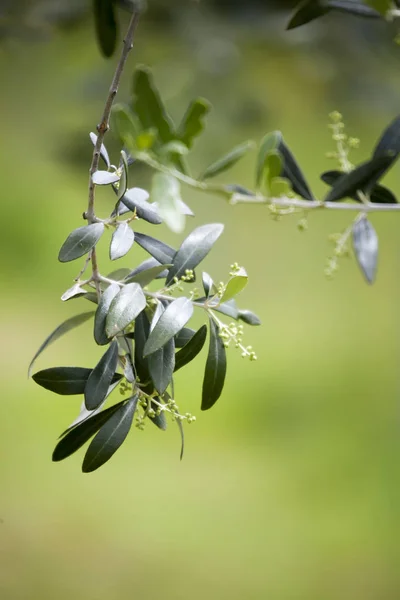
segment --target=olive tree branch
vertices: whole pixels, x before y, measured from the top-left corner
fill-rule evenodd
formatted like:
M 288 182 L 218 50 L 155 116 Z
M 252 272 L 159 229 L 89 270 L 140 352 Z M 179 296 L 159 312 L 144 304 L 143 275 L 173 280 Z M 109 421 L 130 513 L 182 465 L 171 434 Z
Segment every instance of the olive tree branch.
M 98 169 L 101 147 L 105 136 L 109 128 L 109 119 L 114 101 L 117 94 L 122 74 L 126 64 L 128 56 L 133 46 L 134 37 L 139 19 L 140 13 L 136 8 L 132 14 L 124 42 L 120 57 L 111 84 L 101 120 L 97 127 L 98 136 L 94 148 L 89 174 L 89 183 L 88 206 L 87 210 L 84 214 L 84 218 L 91 224 L 97 222 L 95 214 L 95 185 L 93 182 L 93 175 Z M 95 283 L 98 299 L 101 295 L 99 275 L 96 252 L 95 248 L 91 251 L 92 275 L 92 279 Z

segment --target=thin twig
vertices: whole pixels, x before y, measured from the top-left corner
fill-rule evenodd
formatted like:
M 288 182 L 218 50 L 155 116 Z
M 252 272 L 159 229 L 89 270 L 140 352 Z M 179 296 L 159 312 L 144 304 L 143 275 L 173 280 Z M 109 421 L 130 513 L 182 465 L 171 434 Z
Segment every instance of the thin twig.
M 91 224 L 96 222 L 95 209 L 95 185 L 92 179 L 93 174 L 98 170 L 100 151 L 105 135 L 109 129 L 109 121 L 112 107 L 117 94 L 121 78 L 129 53 L 133 47 L 133 42 L 140 14 L 136 9 L 132 15 L 124 41 L 123 48 L 114 75 L 104 109 L 101 121 L 97 126 L 98 137 L 93 152 L 92 162 L 90 167 L 88 205 L 84 218 Z M 96 285 L 97 294 L 99 299 L 101 294 L 98 267 L 95 247 L 91 252 L 92 273 L 92 277 Z

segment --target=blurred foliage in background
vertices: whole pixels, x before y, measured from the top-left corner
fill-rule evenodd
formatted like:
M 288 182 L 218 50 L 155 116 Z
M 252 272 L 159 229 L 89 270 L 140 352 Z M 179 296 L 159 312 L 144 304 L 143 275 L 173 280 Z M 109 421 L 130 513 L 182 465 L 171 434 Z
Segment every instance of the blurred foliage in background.
M 325 258 L 331 251 L 327 237 L 348 223 L 345 214 L 310 214 L 309 232 L 297 232 L 295 218 L 273 223 L 265 207 L 231 207 L 187 189 L 186 197 L 196 212 L 196 225 L 213 221 L 224 222 L 227 228 L 207 266 L 222 278 L 233 259 L 246 267 L 251 279 L 242 299 L 262 317 L 263 327 L 246 332 L 260 359 L 252 365 L 230 352 L 227 386 L 215 410 L 200 415 L 201 364 L 176 381 L 181 406 L 199 417 L 187 431 L 186 457 L 180 464 L 178 431 L 138 430 L 108 465 L 92 476 L 79 474 L 80 455 L 60 464 L 51 464 L 54 435 L 78 411 L 80 399 L 57 398 L 26 380 L 26 365 L 48 332 L 77 310 L 80 299 L 64 305 L 58 298 L 70 285 L 77 266 L 57 264 L 58 249 L 69 231 L 79 226 L 87 201 L 87 176 L 92 148 L 88 134 L 97 124 L 115 63 L 101 59 L 94 39 L 89 2 L 1 1 L 1 44 L 0 48 L 2 136 L 0 155 L 2 168 L 1 299 L 2 317 L 0 433 L 1 460 L 0 527 L 0 593 L 5 600 L 46 599 L 107 600 L 134 596 L 141 599 L 318 600 L 395 600 L 400 596 L 399 553 L 396 531 L 399 515 L 399 386 L 398 382 L 399 224 L 396 214 L 372 217 L 381 242 L 378 279 L 371 289 L 364 282 L 353 260 L 344 262 L 334 282 L 323 279 Z M 247 136 L 259 140 L 266 131 L 281 128 L 318 194 L 326 190 L 315 174 L 332 165 L 324 156 L 332 148 L 326 115 L 335 108 L 343 112 L 349 133 L 363 140 L 356 159 L 363 160 L 382 129 L 398 111 L 400 54 L 387 25 L 331 16 L 291 34 L 284 31 L 288 14 L 283 2 L 149 2 L 151 11 L 142 21 L 119 99 L 127 98 L 134 63 L 150 64 L 172 114 L 181 114 L 192 96 L 203 95 L 214 103 L 207 134 L 195 149 L 198 171 Z M 100 356 L 95 344 L 82 344 L 82 331 L 77 330 L 43 355 L 40 368 L 58 364 L 95 364 Z M 254 156 L 235 169 L 236 180 L 246 186 L 253 181 Z M 395 192 L 400 189 L 399 167 L 386 178 Z M 150 176 L 144 168 L 134 171 L 139 186 L 146 186 Z M 99 194 L 99 211 L 109 212 L 106 197 Z M 165 241 L 177 246 L 177 237 L 165 230 Z M 108 261 L 106 246 L 99 260 Z

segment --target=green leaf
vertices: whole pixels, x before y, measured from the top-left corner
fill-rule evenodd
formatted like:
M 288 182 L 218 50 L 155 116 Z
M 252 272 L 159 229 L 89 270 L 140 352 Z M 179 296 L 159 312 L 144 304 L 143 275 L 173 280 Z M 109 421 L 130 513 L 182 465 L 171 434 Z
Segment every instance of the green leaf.
M 265 135 L 261 142 L 259 150 L 257 159 L 256 174 L 256 186 L 259 187 L 261 186 L 262 178 L 264 171 L 267 158 L 271 152 L 276 151 L 282 138 L 282 135 L 280 131 L 275 131 L 266 135 Z M 244 192 L 240 191 L 239 194 Z
M 359 265 L 368 283 L 372 284 L 374 282 L 376 274 L 378 258 L 378 237 L 374 228 L 367 218 L 364 216 L 354 222 L 352 233 L 353 235 L 353 248 Z
M 257 326 L 261 325 L 261 321 L 257 315 L 251 311 L 247 310 L 240 310 L 239 313 L 238 318 L 245 323 L 252 326 Z
M 139 123 L 137 123 L 129 107 L 118 103 L 113 106 L 111 114 L 111 129 L 123 145 L 130 150 L 136 149 L 136 142 L 137 132 L 139 128 Z
M 161 348 L 181 330 L 190 319 L 193 313 L 193 304 L 189 299 L 182 297 L 170 303 L 151 332 L 144 348 L 144 356 L 148 356 Z
M 197 265 L 205 258 L 221 234 L 224 228 L 223 224 L 210 224 L 201 226 L 192 231 L 189 235 L 183 242 L 173 259 L 173 266 L 169 271 L 166 283 L 171 284 L 176 276 L 179 280 L 185 274 L 186 270 L 194 270 Z M 153 254 L 159 261 L 160 259 Z
M 160 348 L 149 356 L 148 357 L 148 366 L 151 378 L 158 393 L 162 395 L 166 390 L 171 381 L 175 365 L 175 351 L 174 338 L 172 337 Z M 150 336 L 162 316 L 165 312 L 163 305 L 159 303 L 153 317 L 150 332 Z
M 113 337 L 134 321 L 137 316 L 146 306 L 146 299 L 140 285 L 136 283 L 131 283 L 124 286 L 118 294 L 114 298 L 111 303 L 109 311 L 106 320 L 106 333 L 109 337 Z
M 279 177 L 282 172 L 283 166 L 283 162 L 282 155 L 277 150 L 273 150 L 267 154 L 264 165 L 264 173 L 265 181 L 267 185 L 269 190 L 271 190 L 271 186 L 274 179 Z
M 126 439 L 131 427 L 138 400 L 137 395 L 130 399 L 116 410 L 109 419 L 101 428 L 90 444 L 84 458 L 82 469 L 85 473 L 92 472 L 97 469 L 109 460 Z
M 104 144 L 102 144 L 101 143 L 100 154 L 108 169 L 111 165 L 109 155 L 107 150 Z M 90 138 L 93 144 L 93 146 L 96 146 L 97 141 L 98 137 L 95 133 L 91 132 L 90 134 Z
M 86 294 L 86 290 L 85 290 L 81 287 L 79 283 L 76 283 L 70 288 L 61 296 L 61 300 L 64 302 L 74 298 L 81 297 L 85 295 Z
M 235 320 L 239 320 L 239 310 L 234 299 L 230 299 L 230 300 L 220 304 L 216 307 L 212 307 L 215 311 L 219 312 Z
M 203 383 L 202 396 L 202 401 L 201 410 L 205 411 L 209 409 L 214 405 L 221 395 L 224 385 L 227 367 L 226 354 L 226 350 L 219 335 L 219 328 L 210 317 L 210 342 Z
M 317 0 L 303 0 L 296 8 L 295 12 L 291 18 L 287 27 L 288 30 L 293 29 L 306 24 L 326 14 L 330 10 L 325 1 Z
M 211 277 L 208 273 L 204 272 L 202 274 L 202 283 L 206 298 L 207 299 L 212 295 L 217 293 L 217 290 L 213 281 Z
M 83 393 L 88 379 L 92 370 L 90 369 L 78 367 L 53 367 L 35 373 L 32 377 L 35 382 L 46 389 L 61 395 L 74 395 Z
M 183 348 L 176 353 L 175 358 L 175 372 L 185 366 L 193 360 L 199 354 L 203 347 L 207 336 L 207 326 L 203 325 L 193 336 Z
M 94 311 L 90 311 L 76 315 L 68 319 L 59 325 L 44 341 L 41 345 L 31 361 L 28 370 L 28 377 L 30 377 L 33 366 L 35 362 L 42 352 L 50 345 L 58 339 L 73 329 L 77 327 L 85 322 L 94 315 Z
M 192 148 L 194 141 L 194 139 L 200 135 L 204 129 L 204 120 L 211 108 L 210 102 L 202 98 L 197 98 L 191 102 L 178 128 L 177 136 L 188 148 Z
M 102 53 L 105 57 L 111 57 L 115 50 L 117 39 L 117 23 L 115 13 L 114 0 L 94 0 L 93 4 L 95 23 L 96 36 Z
M 150 324 L 145 311 L 143 311 L 137 316 L 135 323 L 134 338 L 135 342 L 134 351 L 134 360 L 138 378 L 139 378 L 142 386 L 144 384 L 146 393 L 153 393 L 154 388 L 150 380 L 150 374 L 149 370 L 148 359 L 144 357 L 144 348 L 150 332 Z M 150 386 L 148 387 L 150 381 Z
M 98 242 L 104 231 L 104 223 L 94 223 L 79 228 L 73 231 L 68 237 L 59 251 L 58 260 L 61 262 L 68 262 L 76 259 L 88 253 Z
M 134 232 L 130 227 L 128 223 L 124 222 L 119 224 L 113 234 L 112 239 L 110 246 L 110 260 L 116 260 L 124 256 L 131 248 L 134 242 Z
M 175 138 L 173 123 L 166 111 L 161 99 L 159 92 L 156 87 L 150 70 L 143 66 L 139 66 L 134 73 L 132 107 L 134 113 L 139 120 L 144 130 L 155 128 L 158 132 L 160 140 L 165 143 Z
M 276 177 L 271 180 L 270 186 L 270 193 L 273 198 L 278 198 L 283 196 L 287 196 L 292 190 L 291 182 L 287 179 L 282 177 Z
M 121 287 L 117 284 L 113 284 L 108 286 L 101 296 L 95 315 L 94 324 L 94 339 L 98 345 L 106 345 L 110 340 L 106 333 L 106 320 L 112 302 L 115 297 L 120 291 Z
M 358 3 L 355 7 L 354 14 L 358 14 L 366 16 L 386 16 L 393 7 L 393 0 L 365 0 L 369 7 Z M 340 2 L 336 0 L 330 0 L 330 3 L 335 4 L 354 4 L 350 2 Z M 347 11 L 351 13 L 351 5 Z
M 215 162 L 208 166 L 199 179 L 203 180 L 214 177 L 219 174 L 229 169 L 233 166 L 250 150 L 254 148 L 254 142 L 248 141 L 235 147 L 227 154 Z
M 370 193 L 370 200 L 372 203 L 391 204 L 395 204 L 398 202 L 397 199 L 391 191 L 382 185 L 377 184 L 373 186 L 373 187 Z M 325 183 L 331 186 L 335 185 L 336 181 L 343 176 L 343 171 L 334 170 L 322 173 L 321 178 Z M 350 197 L 357 202 L 361 202 L 357 192 Z
M 130 269 L 126 268 L 119 268 L 107 274 L 107 279 L 111 279 L 117 281 L 121 281 L 125 279 L 129 274 L 131 272 Z M 107 287 L 110 284 L 106 284 Z
M 242 266 L 233 277 L 229 280 L 227 284 L 223 295 L 221 299 L 221 303 L 225 302 L 233 298 L 242 291 L 248 282 L 248 276 L 246 271 Z
M 160 414 L 153 417 L 148 417 L 152 422 L 155 425 L 160 429 L 164 431 L 167 429 L 167 420 L 164 411 L 160 413 Z M 158 407 L 158 406 L 153 403 L 151 403 L 151 407 L 156 411 Z
M 97 170 L 99 171 L 94 172 L 92 176 L 92 180 L 95 185 L 110 185 L 119 182 L 120 176 L 113 172 L 105 171 Z
M 62 439 L 58 443 L 54 450 L 52 458 L 53 462 L 59 462 L 70 456 L 84 445 L 110 418 L 124 403 L 124 401 L 122 401 L 117 404 L 109 408 L 86 419 L 66 433 Z
M 386 128 L 379 140 L 374 150 L 373 158 L 384 157 L 391 157 L 393 162 L 397 159 L 400 153 L 400 115 Z
M 384 174 L 392 164 L 392 158 L 385 156 L 378 156 L 364 163 L 348 173 L 343 174 L 335 183 L 330 191 L 325 198 L 324 202 L 333 202 L 346 197 L 351 197 L 359 191 L 363 192 L 364 194 L 368 195 L 378 181 Z
M 147 191 L 140 188 L 130 188 L 125 194 L 120 201 L 132 211 L 136 211 L 137 216 L 142 219 L 143 219 L 152 224 L 161 224 L 162 220 L 156 208 L 151 203 L 147 202 L 149 195 Z
M 89 377 L 84 391 L 85 401 L 85 405 L 88 410 L 95 410 L 103 401 L 106 397 L 110 385 L 114 376 L 118 363 L 118 342 L 114 340 L 91 373 Z
M 156 259 L 159 263 L 164 264 L 168 264 L 172 263 L 174 258 L 176 254 L 176 250 L 164 243 L 150 236 L 135 232 L 135 241 L 147 252 Z
M 170 264 L 166 265 L 160 265 L 149 268 L 129 276 L 125 280 L 127 283 L 132 282 L 139 283 L 143 287 L 147 286 L 152 281 L 157 277 L 165 272 L 165 277 L 167 274 L 166 268 L 167 269 L 173 265 Z
M 181 348 L 185 346 L 192 338 L 195 335 L 196 331 L 190 328 L 186 327 L 184 327 L 175 337 L 175 347 L 177 348 Z
M 180 434 L 181 439 L 181 443 L 180 460 L 182 460 L 184 453 L 184 445 L 185 447 L 184 434 L 183 425 L 181 421 L 182 420 L 176 419 L 176 421 Z
M 282 138 L 279 144 L 278 149 L 283 158 L 283 169 L 281 175 L 290 181 L 294 192 L 306 200 L 314 201 L 314 197 L 308 185 L 300 167 L 291 151 Z
M 182 212 L 181 205 L 182 201 L 180 193 L 180 185 L 178 180 L 171 175 L 164 173 L 156 173 L 153 177 L 152 181 L 151 198 L 157 205 L 158 213 L 169 229 L 175 233 L 181 233 L 185 226 L 185 217 Z
M 118 191 L 118 201 L 122 198 L 126 192 L 128 187 L 128 157 L 127 153 L 123 150 L 121 150 L 120 157 L 120 162 L 119 169 L 121 170 L 121 174 L 119 182 Z

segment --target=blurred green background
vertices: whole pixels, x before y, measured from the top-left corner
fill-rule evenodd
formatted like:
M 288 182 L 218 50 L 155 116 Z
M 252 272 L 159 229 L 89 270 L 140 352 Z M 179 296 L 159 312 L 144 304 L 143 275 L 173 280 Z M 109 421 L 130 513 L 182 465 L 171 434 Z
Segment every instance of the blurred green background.
M 376 285 L 367 287 L 353 259 L 344 259 L 335 281 L 324 279 L 325 259 L 333 251 L 327 235 L 343 230 L 350 220 L 347 214 L 311 214 L 307 233 L 298 232 L 295 217 L 274 223 L 264 207 L 228 207 L 219 199 L 184 191 L 184 198 L 197 214 L 187 227 L 220 220 L 227 230 L 203 266 L 220 281 L 234 260 L 245 266 L 251 278 L 240 304 L 259 313 L 264 326 L 246 329 L 245 341 L 256 349 L 259 361 L 252 364 L 230 349 L 225 393 L 211 412 L 199 412 L 204 354 L 176 379 L 179 406 L 197 415 L 197 423 L 186 428 L 186 455 L 179 463 L 179 435 L 173 422 L 165 433 L 148 426 L 144 433 L 135 430 L 109 464 L 90 476 L 80 473 L 82 451 L 60 464 L 50 462 L 57 436 L 79 412 L 80 398 L 55 397 L 25 378 L 28 362 L 46 335 L 62 320 L 88 308 L 83 299 L 63 304 L 59 299 L 79 270 L 79 263 L 58 264 L 57 253 L 68 232 L 80 225 L 86 205 L 91 146 L 88 135 L 98 122 L 115 63 L 99 57 L 87 2 L 4 2 L 0 15 L 2 230 L 0 239 L 2 284 L 0 443 L 0 591 L 2 600 L 95 600 L 129 598 L 179 600 L 260 600 L 394 600 L 400 597 L 398 526 L 399 516 L 399 278 L 399 224 L 394 214 L 372 217 L 380 239 L 380 264 Z M 348 131 L 363 141 L 353 160 L 363 160 L 382 129 L 400 111 L 399 49 L 392 44 L 392 30 L 384 25 L 332 16 L 291 34 L 284 32 L 287 3 L 230 3 L 155 2 L 141 24 L 119 99 L 127 100 L 134 63 L 150 64 L 170 110 L 177 119 L 192 96 L 203 95 L 214 103 L 207 132 L 196 146 L 192 164 L 196 172 L 244 138 L 260 139 L 267 130 L 282 129 L 318 196 L 326 191 L 317 174 L 332 166 L 324 153 L 333 149 L 326 117 L 332 109 L 343 111 Z M 63 364 L 91 366 L 101 357 L 87 324 L 50 348 L 37 365 L 41 368 Z M 252 187 L 255 154 L 237 166 L 228 180 Z M 119 263 L 133 268 L 144 255 L 137 249 Z M 399 166 L 387 176 L 387 185 L 400 189 Z M 156 232 L 175 247 L 181 239 L 162 228 Z M 133 170 L 138 185 L 149 185 L 149 172 Z M 99 195 L 99 213 L 110 211 L 109 195 Z M 100 263 L 107 269 L 107 248 L 103 250 Z M 110 140 L 115 162 L 119 147 Z M 140 230 L 155 234 L 145 223 Z

